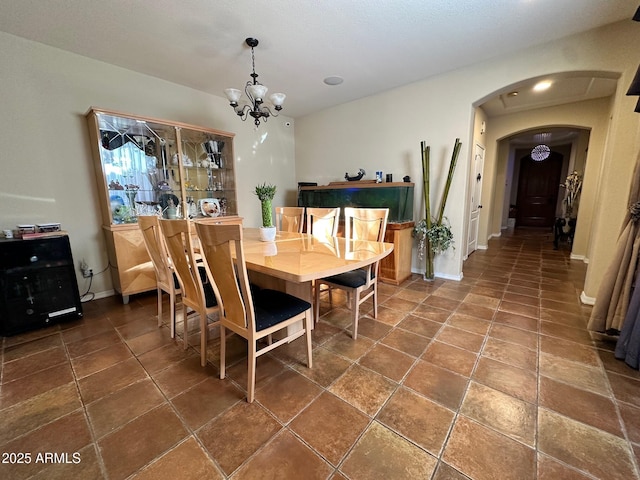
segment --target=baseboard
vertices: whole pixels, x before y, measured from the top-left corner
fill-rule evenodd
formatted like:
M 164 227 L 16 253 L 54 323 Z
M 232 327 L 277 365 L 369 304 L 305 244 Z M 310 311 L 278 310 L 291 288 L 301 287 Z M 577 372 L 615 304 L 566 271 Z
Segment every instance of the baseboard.
M 481 250 L 486 250 L 488 249 L 488 245 L 477 245 L 476 249 Z
M 435 278 L 438 278 L 446 280 L 461 281 L 463 277 L 463 273 L 462 272 L 458 275 L 452 275 L 437 273 L 437 272 L 434 274 Z M 412 269 L 412 274 L 424 275 L 424 271 L 417 271 Z
M 586 264 L 590 263 L 589 262 L 589 259 L 583 255 L 577 255 L 571 254 L 570 257 L 571 260 L 579 260 Z
M 444 279 L 446 280 L 461 281 L 463 277 L 463 274 L 458 275 L 454 275 L 440 274 L 436 273 L 434 277 Z
M 589 305 L 593 305 L 595 304 L 596 298 L 587 296 L 583 290 L 580 296 L 580 299 L 583 304 Z
M 83 297 L 82 295 L 81 300 L 86 301 L 95 300 L 110 297 L 115 295 L 118 293 L 113 289 L 105 291 L 96 293 L 92 292 L 87 292 Z M 84 300 L 82 300 L 86 297 L 91 297 Z
M 488 240 L 490 240 L 492 238 L 497 238 L 502 236 L 502 232 L 498 232 L 500 233 L 494 233 L 490 234 Z

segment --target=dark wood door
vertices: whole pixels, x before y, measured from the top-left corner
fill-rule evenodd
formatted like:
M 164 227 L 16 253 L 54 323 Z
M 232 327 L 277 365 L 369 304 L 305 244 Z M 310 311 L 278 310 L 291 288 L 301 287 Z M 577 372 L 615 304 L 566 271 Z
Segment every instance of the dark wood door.
M 521 158 L 518 188 L 516 226 L 542 227 L 552 227 L 554 223 L 559 190 L 560 178 L 563 160 L 563 156 L 555 152 L 551 152 L 550 156 L 545 161 L 533 161 L 530 155 Z

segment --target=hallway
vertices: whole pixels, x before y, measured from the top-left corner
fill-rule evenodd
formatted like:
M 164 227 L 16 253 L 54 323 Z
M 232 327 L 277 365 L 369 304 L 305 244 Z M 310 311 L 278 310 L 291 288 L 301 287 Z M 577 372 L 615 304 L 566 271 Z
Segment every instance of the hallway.
M 0 478 L 157 479 L 250 479 L 331 479 L 534 480 L 639 480 L 640 436 L 640 373 L 613 358 L 614 342 L 592 338 L 585 328 L 590 308 L 579 303 L 586 265 L 570 259 L 566 244 L 554 251 L 551 232 L 516 229 L 516 233 L 490 240 L 488 250 L 474 252 L 464 265 L 464 280 L 424 282 L 418 274 L 398 287 L 381 284 L 379 319 L 361 316 L 357 342 L 350 337 L 350 318 L 340 294 L 334 294 L 333 308 L 324 297 L 319 321 L 314 332 L 314 369 L 306 369 L 301 339 L 262 358 L 258 363 L 256 401 L 250 405 L 245 402 L 246 348 L 238 339 L 228 346 L 228 379 L 218 380 L 219 342 L 212 338 L 208 348 L 209 366 L 201 369 L 196 348 L 183 351 L 180 341 L 170 339 L 167 325 L 157 328 L 155 294 L 135 296 L 126 306 L 116 296 L 86 303 L 84 320 L 3 339 L 0 396 L 0 446 L 3 454 L 29 452 L 31 464 L 0 463 Z M 46 464 L 34 462 L 38 452 L 68 453 L 69 463 Z

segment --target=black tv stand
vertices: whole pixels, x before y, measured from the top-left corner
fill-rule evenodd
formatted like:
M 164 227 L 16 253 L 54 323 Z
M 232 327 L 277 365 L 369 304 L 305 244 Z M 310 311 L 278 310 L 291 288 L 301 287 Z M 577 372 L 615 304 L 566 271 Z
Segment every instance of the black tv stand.
M 0 239 L 0 336 L 8 336 L 43 327 L 59 322 L 78 318 L 82 316 L 82 309 L 68 236 L 62 235 L 27 239 Z

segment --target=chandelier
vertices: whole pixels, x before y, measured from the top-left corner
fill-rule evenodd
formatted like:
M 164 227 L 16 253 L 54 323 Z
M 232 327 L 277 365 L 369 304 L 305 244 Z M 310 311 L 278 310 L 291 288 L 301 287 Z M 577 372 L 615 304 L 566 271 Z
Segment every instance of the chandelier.
M 273 112 L 268 105 L 264 103 L 264 98 L 267 94 L 268 88 L 257 80 L 258 76 L 255 72 L 255 68 L 254 47 L 258 45 L 259 41 L 254 38 L 246 38 L 245 43 L 251 48 L 252 66 L 252 80 L 247 81 L 244 90 L 249 102 L 249 103 L 238 104 L 242 94 L 241 90 L 232 88 L 228 88 L 224 90 L 225 94 L 236 113 L 244 121 L 250 116 L 254 118 L 255 127 L 259 127 L 261 118 L 266 122 L 269 116 L 278 116 L 278 112 L 282 109 L 282 105 L 286 97 L 284 93 L 274 93 L 268 96 L 274 110 Z
M 550 147 L 545 144 L 539 144 L 532 149 L 531 154 L 531 158 L 535 161 L 544 161 L 549 157 L 551 152 Z

